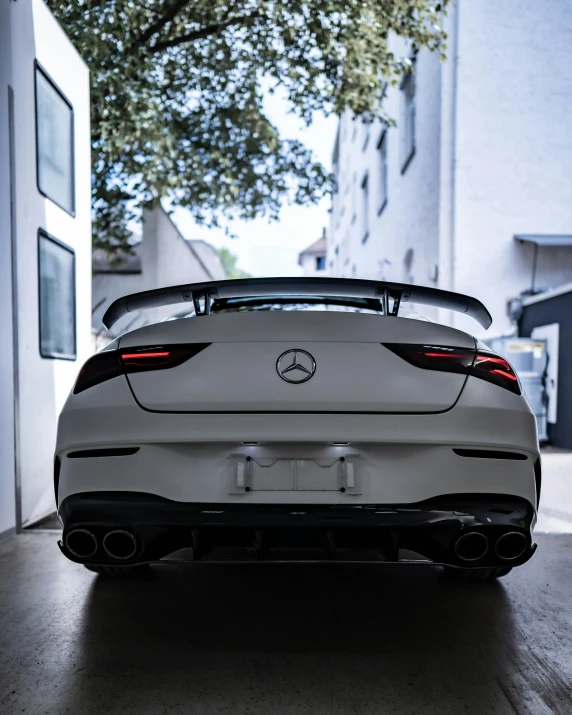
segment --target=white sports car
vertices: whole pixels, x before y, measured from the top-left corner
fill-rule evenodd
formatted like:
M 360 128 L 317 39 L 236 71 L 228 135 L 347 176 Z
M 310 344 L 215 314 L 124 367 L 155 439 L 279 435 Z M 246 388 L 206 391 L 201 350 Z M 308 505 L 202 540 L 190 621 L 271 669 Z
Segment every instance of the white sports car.
M 185 548 L 189 559 L 421 561 L 446 566 L 449 572 L 472 580 L 495 578 L 526 562 L 535 551 L 532 535 L 540 492 L 541 471 L 535 419 L 511 365 L 467 333 L 435 323 L 397 316 L 404 302 L 448 308 L 470 315 L 487 329 L 492 319 L 484 306 L 474 298 L 440 290 L 395 283 L 329 278 L 281 278 L 236 280 L 178 286 L 131 295 L 113 302 L 103 318 L 107 328 L 128 312 L 189 301 L 194 308 L 188 317 L 145 326 L 122 335 L 85 363 L 60 416 L 55 461 L 55 493 L 64 535 L 59 547 L 68 558 L 98 572 L 127 573 Z

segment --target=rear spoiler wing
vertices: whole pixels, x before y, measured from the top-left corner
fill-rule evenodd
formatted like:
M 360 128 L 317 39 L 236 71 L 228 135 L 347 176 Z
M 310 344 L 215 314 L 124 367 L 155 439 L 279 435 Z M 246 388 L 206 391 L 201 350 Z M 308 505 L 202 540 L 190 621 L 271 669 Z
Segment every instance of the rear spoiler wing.
M 434 288 L 382 281 L 336 278 L 277 277 L 227 280 L 206 282 L 168 287 L 136 293 L 122 297 L 112 303 L 104 314 L 102 322 L 108 330 L 121 318 L 130 312 L 185 302 L 193 302 L 197 316 L 209 314 L 212 303 L 219 299 L 276 296 L 321 296 L 377 299 L 384 314 L 397 316 L 400 304 L 407 302 L 448 309 L 471 316 L 486 330 L 491 324 L 492 319 L 488 311 L 482 303 L 473 297 Z

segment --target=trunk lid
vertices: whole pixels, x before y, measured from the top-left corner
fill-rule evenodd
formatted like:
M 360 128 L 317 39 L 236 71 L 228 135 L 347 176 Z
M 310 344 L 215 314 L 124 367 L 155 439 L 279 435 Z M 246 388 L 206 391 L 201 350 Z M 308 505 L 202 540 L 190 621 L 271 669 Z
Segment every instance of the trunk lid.
M 421 369 L 410 364 L 381 344 L 387 342 L 475 348 L 475 340 L 463 332 L 432 323 L 396 317 L 339 312 L 281 312 L 277 311 L 215 315 L 172 321 L 136 330 L 121 338 L 120 348 L 209 342 L 209 347 L 175 368 L 130 374 L 128 379 L 136 399 L 142 408 L 160 412 L 295 412 L 372 412 L 439 412 L 453 407 L 465 383 L 465 375 Z

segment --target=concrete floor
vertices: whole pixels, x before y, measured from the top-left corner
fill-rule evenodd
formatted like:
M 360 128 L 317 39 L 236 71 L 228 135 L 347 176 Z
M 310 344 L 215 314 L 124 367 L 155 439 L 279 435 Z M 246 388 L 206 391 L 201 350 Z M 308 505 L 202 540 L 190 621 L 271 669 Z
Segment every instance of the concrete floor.
M 382 715 L 572 715 L 572 454 L 550 449 L 543 456 L 543 494 L 537 534 L 539 547 L 532 561 L 496 583 L 481 585 L 456 584 L 443 579 L 438 568 L 424 566 L 200 565 L 155 567 L 150 577 L 136 581 L 116 581 L 97 576 L 59 555 L 57 531 L 29 531 L 0 545 L 0 714 L 157 715 L 287 714 Z
M 51 533 L 29 532 L 0 545 L 0 714 L 22 713 L 135 714 L 326 714 L 344 715 L 399 713 L 403 715 L 572 714 L 572 535 L 541 535 L 534 559 L 498 583 L 483 585 L 454 584 L 443 579 L 438 568 L 423 566 L 380 566 L 284 565 L 156 567 L 150 578 L 138 581 L 115 581 L 99 577 L 61 557 Z

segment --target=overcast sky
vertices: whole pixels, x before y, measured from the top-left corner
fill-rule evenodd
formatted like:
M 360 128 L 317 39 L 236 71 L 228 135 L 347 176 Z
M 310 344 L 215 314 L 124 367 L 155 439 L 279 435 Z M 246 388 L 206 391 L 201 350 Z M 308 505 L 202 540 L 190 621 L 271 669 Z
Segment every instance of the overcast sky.
M 196 225 L 186 209 L 175 209 L 172 218 L 185 238 L 207 240 L 217 247 L 226 247 L 239 257 L 238 266 L 256 277 L 269 276 L 300 275 L 301 270 L 297 264 L 298 253 L 321 236 L 323 227 L 329 228 L 329 199 L 325 199 L 320 205 L 305 208 L 285 205 L 282 209 L 279 222 L 269 222 L 263 218 L 252 221 L 236 221 L 231 225 L 236 238 L 232 239 L 225 236 L 223 230 L 212 230 Z M 338 118 L 318 116 L 309 128 L 290 114 L 286 113 L 287 107 L 284 101 L 275 95 L 268 98 L 265 108 L 269 117 L 277 127 L 283 138 L 299 139 L 312 150 L 328 171 L 331 170 L 331 157 Z

